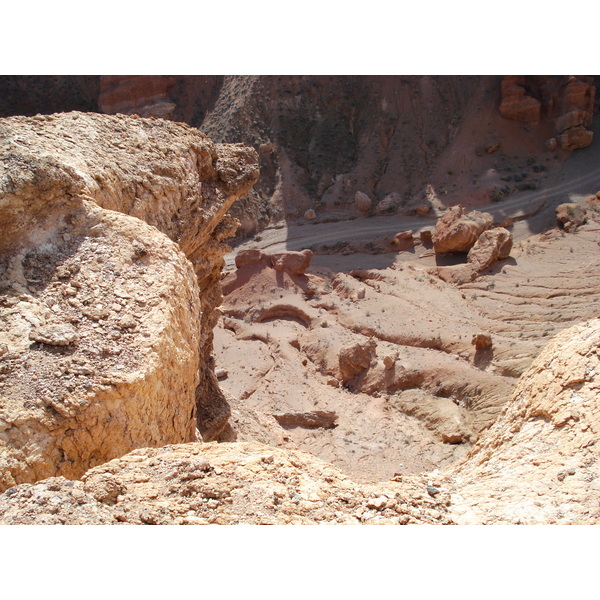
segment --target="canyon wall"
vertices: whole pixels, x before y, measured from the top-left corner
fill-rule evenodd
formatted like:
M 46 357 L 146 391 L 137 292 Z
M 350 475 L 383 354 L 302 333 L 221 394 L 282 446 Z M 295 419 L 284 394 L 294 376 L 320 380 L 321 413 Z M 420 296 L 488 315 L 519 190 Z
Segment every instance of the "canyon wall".
M 121 110 L 144 115 L 167 108 L 169 118 L 183 120 L 201 129 L 217 142 L 240 141 L 258 150 L 262 177 L 250 195 L 234 205 L 232 214 L 241 220 L 240 238 L 263 229 L 268 223 L 282 219 L 317 218 L 325 211 L 342 216 L 416 210 L 468 202 L 490 203 L 522 189 L 535 189 L 539 178 L 513 173 L 515 167 L 525 170 L 532 158 L 549 163 L 539 167 L 538 174 L 567 158 L 569 151 L 589 145 L 594 137 L 590 127 L 596 106 L 594 77 L 572 76 L 306 76 L 142 77 L 101 77 L 101 110 L 109 113 Z
M 341 216 L 417 210 L 461 203 L 498 201 L 515 191 L 536 188 L 544 171 L 564 161 L 571 151 L 588 146 L 593 141 L 592 118 L 598 107 L 595 76 L 253 76 L 108 75 L 104 76 L 0 78 L 0 87 L 4 94 L 0 115 L 47 113 L 74 109 L 164 118 L 190 124 L 208 134 L 214 142 L 243 143 L 257 150 L 262 177 L 251 193 L 235 203 L 231 214 L 240 220 L 239 239 L 263 229 L 270 222 L 308 217 L 317 218 L 326 211 Z M 545 163 L 528 179 L 514 168 L 527 172 L 532 157 Z
M 193 127 L 168 121 L 73 112 L 47 116 L 6 118 L 0 121 L 0 230 L 0 304 L 3 318 L 0 333 L 0 446 L 4 487 L 53 475 L 78 476 L 90 467 L 141 446 L 154 446 L 194 440 L 196 425 L 205 439 L 215 438 L 227 423 L 229 407 L 218 387 L 212 362 L 213 331 L 221 301 L 220 272 L 228 245 L 223 241 L 234 233 L 238 223 L 226 213 L 234 201 L 247 194 L 258 177 L 256 152 L 241 145 L 216 145 Z

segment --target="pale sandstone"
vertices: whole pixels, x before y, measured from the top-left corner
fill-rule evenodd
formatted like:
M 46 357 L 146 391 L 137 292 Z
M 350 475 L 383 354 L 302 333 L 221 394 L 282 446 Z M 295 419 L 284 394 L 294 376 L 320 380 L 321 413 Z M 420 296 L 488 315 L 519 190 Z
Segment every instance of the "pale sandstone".
M 512 247 L 512 237 L 509 231 L 504 228 L 499 227 L 483 232 L 469 251 L 467 256 L 467 260 L 478 273 L 488 268 L 497 260 L 505 259 L 510 255 L 510 251 Z
M 562 332 L 551 341 L 519 381 L 506 408 L 495 423 L 481 437 L 465 459 L 447 470 L 445 479 L 452 489 L 452 514 L 458 523 L 593 524 L 600 522 L 600 511 L 598 504 L 600 469 L 598 459 L 597 440 L 600 429 L 600 412 L 598 406 L 600 364 L 598 354 L 600 343 L 600 320 L 595 319 L 581 324 Z
M 185 125 L 132 117 L 71 113 L 57 115 L 11 118 L 0 121 L 2 168 L 0 175 L 0 247 L 2 310 L 6 314 L 1 337 L 7 348 L 2 365 L 2 418 L 3 486 L 53 475 L 78 476 L 86 469 L 137 447 L 194 440 L 196 423 L 206 440 L 219 434 L 231 412 L 217 385 L 212 356 L 212 332 L 221 298 L 220 271 L 226 246 L 223 240 L 234 232 L 237 223 L 225 215 L 230 205 L 250 188 L 258 176 L 255 151 L 240 146 L 214 145 L 205 135 Z
M 69 481 L 60 477 L 47 479 L 34 485 L 24 484 L 13 488 L 0 496 L 0 523 L 5 524 L 273 524 L 387 524 L 452 523 L 446 516 L 448 496 L 444 488 L 433 498 L 427 493 L 428 479 L 424 476 L 405 477 L 377 484 L 358 484 L 330 465 L 306 453 L 279 449 L 254 443 L 180 444 L 157 449 L 139 449 L 87 472 L 81 481 Z
M 0 252 L 30 245 L 47 230 L 58 226 L 66 211 L 78 206 L 83 198 L 89 198 L 104 208 L 130 214 L 154 226 L 176 242 L 194 266 L 200 289 L 201 310 L 200 379 L 197 393 L 198 425 L 205 439 L 213 439 L 226 424 L 229 409 L 215 379 L 212 361 L 212 331 L 218 318 L 215 308 L 221 304 L 220 274 L 223 263 L 223 254 L 230 249 L 223 240 L 235 233 L 237 222 L 226 214 L 233 202 L 247 194 L 258 177 L 258 159 L 255 150 L 239 145 L 215 144 L 201 132 L 184 124 L 122 115 L 113 116 L 72 112 L 63 114 L 3 119 L 0 124 L 1 150 L 4 156 L 4 174 L 1 180 L 0 227 L 7 232 L 0 241 Z
M 139 447 L 195 440 L 195 390 L 198 384 L 200 328 L 197 315 L 201 309 L 199 291 L 192 267 L 174 243 L 153 228 L 135 218 L 102 209 L 90 201 L 83 201 L 80 209 L 65 215 L 65 221 L 42 242 L 0 257 L 0 312 L 2 319 L 0 338 L 9 348 L 0 368 L 0 489 L 57 475 L 78 478 L 89 468 Z M 143 242 L 146 252 L 142 260 L 135 257 L 134 243 Z M 69 231 L 69 241 L 64 241 L 65 231 Z
M 556 207 L 555 211 L 558 224 L 568 232 L 573 232 L 579 227 L 587 222 L 587 212 L 585 208 L 575 203 L 563 203 Z

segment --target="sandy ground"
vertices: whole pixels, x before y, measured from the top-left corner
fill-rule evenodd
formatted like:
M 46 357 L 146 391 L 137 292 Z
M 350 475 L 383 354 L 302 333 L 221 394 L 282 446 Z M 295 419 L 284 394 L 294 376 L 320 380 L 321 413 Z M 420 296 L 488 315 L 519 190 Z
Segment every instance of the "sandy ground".
M 600 152 L 597 145 L 572 155 L 566 163 L 546 173 L 543 188 L 510 196 L 497 204 L 467 203 L 467 207 L 492 213 L 496 224 L 508 225 L 515 242 L 511 255 L 468 284 L 453 286 L 435 276 L 435 266 L 465 262 L 465 255 L 441 257 L 417 240 L 421 229 L 432 229 L 445 207 L 440 203 L 425 218 L 402 214 L 355 218 L 341 212 L 320 215 L 317 223 L 300 220 L 267 229 L 229 254 L 225 271 L 223 316 L 215 332 L 215 361 L 228 375 L 221 374 L 221 387 L 228 393 L 234 412 L 229 439 L 250 440 L 311 452 L 361 481 L 379 481 L 400 473 L 420 473 L 444 466 L 463 457 L 480 433 L 494 422 L 519 377 L 556 332 L 600 313 L 600 228 L 598 214 L 591 211 L 589 223 L 570 235 L 557 228 L 553 209 L 565 200 L 586 204 L 600 186 Z M 306 275 L 292 275 L 266 267 L 234 270 L 234 254 L 250 247 L 272 252 L 310 248 L 316 253 Z M 369 366 L 355 379 L 347 382 L 340 373 L 339 352 L 344 346 L 366 343 L 370 338 L 376 342 L 376 352 Z M 385 241 L 395 234 L 412 229 L 417 244 L 404 252 L 385 252 Z M 480 332 L 492 336 L 491 350 L 476 350 L 471 341 Z M 328 249 L 340 242 L 347 243 L 343 254 Z M 334 415 L 328 421 L 319 413 Z

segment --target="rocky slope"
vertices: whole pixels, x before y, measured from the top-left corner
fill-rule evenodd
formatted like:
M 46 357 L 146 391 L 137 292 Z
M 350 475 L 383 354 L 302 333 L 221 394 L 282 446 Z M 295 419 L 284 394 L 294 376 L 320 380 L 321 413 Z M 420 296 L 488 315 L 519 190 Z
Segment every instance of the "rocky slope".
M 594 524 L 600 522 L 599 492 L 598 433 L 600 427 L 598 410 L 599 378 L 600 320 L 595 319 L 581 324 L 561 333 L 550 342 L 519 381 L 505 410 L 475 446 L 464 461 L 452 466 L 446 480 L 452 495 L 452 516 L 457 523 Z
M 217 146 L 196 130 L 180 124 L 129 117 L 70 113 L 29 118 L 15 117 L 0 121 L 1 184 L 0 303 L 3 318 L 0 332 L 2 488 L 52 475 L 79 476 L 87 469 L 137 447 L 194 440 L 196 425 L 208 440 L 226 426 L 229 408 L 217 385 L 212 362 L 212 332 L 221 298 L 219 275 L 227 245 L 223 241 L 237 226 L 225 213 L 236 199 L 246 194 L 258 176 L 255 153 L 241 146 Z
M 361 212 L 394 212 L 464 203 L 476 205 L 500 200 L 515 191 L 538 188 L 551 170 L 562 162 L 571 150 L 589 145 L 593 137 L 590 127 L 597 106 L 594 77 L 538 76 L 519 77 L 399 76 L 310 76 L 140 77 L 101 77 L 101 109 L 108 113 L 120 110 L 141 114 L 168 106 L 171 119 L 183 120 L 200 128 L 216 141 L 241 141 L 258 149 L 262 176 L 252 195 L 235 205 L 233 214 L 242 221 L 241 237 L 264 228 L 268 222 L 300 218 L 307 214 L 318 217 L 336 210 L 342 218 Z M 363 204 L 354 204 L 359 193 Z
M 198 121 L 218 141 L 238 136 L 257 148 L 217 144 L 188 126 L 162 120 L 75 114 L 1 121 L 3 168 L 0 225 L 8 234 L 0 240 L 0 376 L 3 473 L 0 518 L 2 523 L 595 523 L 594 409 L 600 257 L 600 182 L 594 145 L 569 153 L 597 131 L 593 80 L 582 78 L 206 78 L 154 77 L 102 78 L 102 109 Z M 241 215 L 245 234 L 261 228 L 271 219 L 286 218 L 238 248 L 222 277 L 224 241 L 237 227 L 232 214 Z M 251 194 L 259 162 L 264 175 Z
M 413 247 L 402 252 L 389 251 L 393 261 L 388 268 L 366 269 L 372 255 L 358 252 L 346 256 L 356 268 L 337 273 L 324 265 L 336 256 L 324 255 L 319 267 L 311 266 L 302 274 L 276 270 L 256 249 L 252 257 L 241 251 L 236 258 L 237 268 L 223 279 L 224 316 L 215 333 L 216 362 L 221 371 L 221 385 L 231 397 L 233 431 L 224 439 L 255 440 L 281 447 L 312 452 L 358 480 L 377 481 L 401 473 L 417 473 L 446 465 L 464 456 L 483 430 L 497 419 L 518 380 L 554 334 L 581 321 L 597 316 L 600 291 L 598 244 L 600 240 L 599 214 L 590 210 L 588 223 L 567 235 L 557 227 L 514 244 L 509 255 L 459 283 L 449 281 L 447 269 L 464 269 L 465 264 L 439 267 L 430 241 L 422 245 L 417 237 Z
M 539 523 L 599 523 L 596 444 L 597 440 L 598 355 L 600 321 L 593 320 L 557 335 L 521 379 L 503 414 L 462 462 L 428 476 L 394 476 L 391 481 L 374 484 L 357 484 L 310 454 L 273 448 L 258 443 L 188 444 L 137 450 L 89 471 L 79 482 L 54 477 L 35 484 L 21 484 L 0 495 L 0 524 L 305 524 L 328 523 L 358 524 Z
M 257 149 L 262 176 L 252 193 L 235 203 L 232 214 L 242 222 L 237 238 L 245 238 L 273 222 L 303 218 L 330 218 L 333 210 L 340 219 L 360 214 L 409 212 L 463 203 L 471 207 L 502 200 L 514 192 L 539 188 L 575 149 L 587 147 L 593 139 L 592 120 L 598 105 L 595 77 L 575 76 L 166 76 L 104 76 L 98 77 L 0 78 L 6 106 L 1 114 L 31 114 L 35 107 L 40 112 L 75 109 L 163 117 L 197 126 L 217 142 L 244 143 Z
M 174 445 L 158 449 L 141 449 L 89 471 L 81 481 L 69 481 L 63 478 L 52 478 L 34 485 L 26 484 L 14 487 L 0 496 L 0 524 L 265 524 L 314 524 L 318 523 L 369 524 L 449 523 L 446 513 L 447 493 L 433 498 L 427 491 L 428 479 L 416 477 L 405 483 L 392 482 L 359 486 L 331 466 L 306 453 L 284 451 L 257 443 L 211 444 Z

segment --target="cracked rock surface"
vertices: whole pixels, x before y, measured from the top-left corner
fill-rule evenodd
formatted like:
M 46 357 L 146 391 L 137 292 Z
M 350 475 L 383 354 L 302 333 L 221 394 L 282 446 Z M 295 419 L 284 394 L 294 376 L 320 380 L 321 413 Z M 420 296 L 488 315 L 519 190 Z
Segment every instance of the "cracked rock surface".
M 0 489 L 50 476 L 79 477 L 88 469 L 138 447 L 193 441 L 197 427 L 208 440 L 225 426 L 231 410 L 217 385 L 212 358 L 212 331 L 221 299 L 220 274 L 227 239 L 238 224 L 225 214 L 235 200 L 247 193 L 258 176 L 255 151 L 240 145 L 215 145 L 204 135 L 190 126 L 159 120 L 76 112 L 32 117 L 13 117 L 0 120 L 0 446 Z

